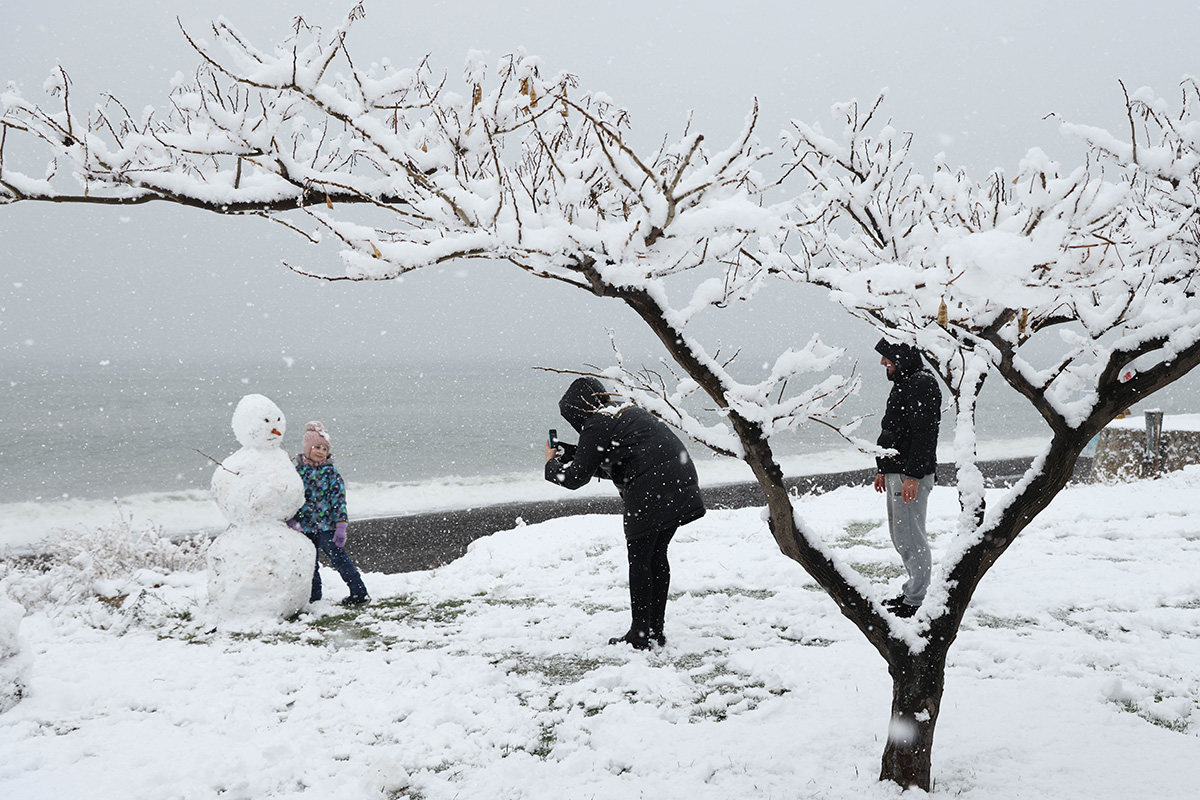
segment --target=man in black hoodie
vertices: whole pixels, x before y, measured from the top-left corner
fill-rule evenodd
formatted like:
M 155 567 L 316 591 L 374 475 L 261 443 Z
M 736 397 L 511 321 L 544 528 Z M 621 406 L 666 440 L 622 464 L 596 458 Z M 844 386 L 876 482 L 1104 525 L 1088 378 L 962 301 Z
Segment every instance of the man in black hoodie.
M 628 407 L 614 413 L 603 383 L 593 377 L 576 378 L 558 403 L 561 415 L 580 434 L 577 446 L 561 443 L 562 453 L 546 444 L 545 478 L 573 491 L 597 476 L 613 481 L 624 503 L 623 524 L 627 545 L 632 623 L 628 633 L 610 640 L 610 644 L 628 643 L 639 650 L 666 643 L 663 628 L 670 578 L 667 548 L 678 527 L 700 518 L 705 512 L 696 470 L 686 448 L 667 425 L 642 408 Z
M 911 617 L 923 601 L 930 581 L 931 558 L 926 537 L 926 514 L 928 497 L 934 485 L 936 466 L 936 449 L 941 410 L 941 393 L 934 374 L 925 368 L 919 351 L 910 345 L 890 342 L 884 337 L 875 347 L 893 385 L 888 398 L 877 445 L 897 451 L 897 455 L 877 458 L 877 473 L 874 484 L 876 492 L 886 492 L 889 527 L 893 543 L 901 557 L 909 576 L 900 595 L 885 602 L 887 608 L 899 617 Z

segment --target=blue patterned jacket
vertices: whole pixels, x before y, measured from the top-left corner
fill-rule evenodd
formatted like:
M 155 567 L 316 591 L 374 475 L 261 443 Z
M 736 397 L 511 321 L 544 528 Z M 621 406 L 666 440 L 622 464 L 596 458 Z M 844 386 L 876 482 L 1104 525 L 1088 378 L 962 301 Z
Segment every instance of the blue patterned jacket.
M 297 513 L 295 517 L 306 534 L 313 534 L 319 532 L 332 532 L 338 522 L 348 521 L 344 481 L 330 458 L 318 466 L 305 463 L 302 456 L 296 456 L 296 467 L 305 487 L 305 503 Z

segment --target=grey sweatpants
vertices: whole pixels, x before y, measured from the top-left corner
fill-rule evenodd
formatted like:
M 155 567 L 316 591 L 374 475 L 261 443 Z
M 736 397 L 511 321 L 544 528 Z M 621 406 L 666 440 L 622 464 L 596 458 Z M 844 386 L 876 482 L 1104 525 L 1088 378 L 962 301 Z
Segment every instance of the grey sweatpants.
M 919 480 L 917 496 L 913 501 L 905 503 L 901 495 L 902 485 L 906 475 L 888 472 L 885 476 L 889 527 L 893 544 L 900 556 L 909 576 L 903 588 L 904 603 L 912 605 L 920 605 L 923 601 L 930 582 L 931 570 L 931 557 L 926 536 L 926 514 L 929 495 L 934 485 L 935 476 L 932 472 Z

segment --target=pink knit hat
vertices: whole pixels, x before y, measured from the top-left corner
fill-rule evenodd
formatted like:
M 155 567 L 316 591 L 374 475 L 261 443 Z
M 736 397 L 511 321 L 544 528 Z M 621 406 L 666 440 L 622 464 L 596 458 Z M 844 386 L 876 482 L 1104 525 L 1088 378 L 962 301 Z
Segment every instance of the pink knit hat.
M 308 458 L 312 459 L 312 448 L 318 444 L 323 444 L 327 447 L 331 447 L 330 437 L 321 422 L 317 421 L 311 421 L 305 424 L 305 432 L 303 436 L 303 454 Z

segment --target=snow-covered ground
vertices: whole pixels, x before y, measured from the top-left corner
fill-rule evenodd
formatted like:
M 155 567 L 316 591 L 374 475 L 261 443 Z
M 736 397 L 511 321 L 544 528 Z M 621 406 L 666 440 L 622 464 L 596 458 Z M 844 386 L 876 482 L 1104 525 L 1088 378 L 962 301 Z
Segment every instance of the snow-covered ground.
M 475 542 L 465 557 L 432 572 L 365 576 L 376 603 L 350 613 L 327 601 L 294 620 L 240 633 L 212 633 L 198 622 L 204 574 L 182 568 L 190 554 L 158 553 L 155 568 L 119 575 L 101 553 L 74 559 L 43 575 L 1 566 L 0 587 L 28 608 L 20 627 L 27 688 L 23 701 L 0 716 L 0 798 L 424 798 L 658 798 L 897 798 L 899 787 L 877 782 L 891 688 L 883 662 L 797 565 L 777 553 L 758 510 L 716 511 L 681 530 L 672 547 L 674 581 L 664 650 L 647 654 L 605 644 L 628 625 L 620 520 L 607 516 L 565 518 L 495 534 Z M 934 755 L 935 796 L 967 798 L 1183 799 L 1200 795 L 1200 470 L 1199 466 L 1148 483 L 1070 488 L 1023 534 L 982 583 L 951 653 Z M 884 593 L 900 583 L 900 568 L 883 527 L 884 504 L 868 487 L 851 487 L 800 501 L 808 522 Z M 935 558 L 949 547 L 957 505 L 952 488 L 938 487 L 929 508 Z

